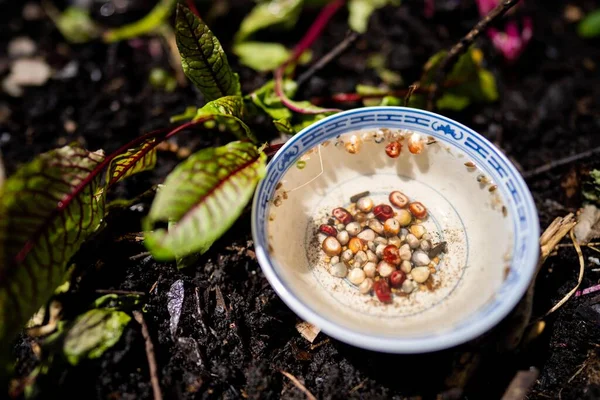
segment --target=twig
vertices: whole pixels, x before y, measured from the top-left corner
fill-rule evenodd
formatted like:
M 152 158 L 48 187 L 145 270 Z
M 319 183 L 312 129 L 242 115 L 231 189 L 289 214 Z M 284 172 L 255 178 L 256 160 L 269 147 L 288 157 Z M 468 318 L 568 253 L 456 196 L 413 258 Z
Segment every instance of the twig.
M 460 55 L 464 53 L 475 40 L 492 22 L 501 17 L 509 10 L 519 2 L 519 0 L 504 0 L 493 9 L 481 20 L 477 23 L 473 29 L 456 44 L 453 46 L 441 63 L 437 70 L 433 90 L 430 94 L 428 100 L 428 109 L 432 110 L 436 101 L 440 94 L 440 89 L 442 86 L 445 77 Z
M 572 241 L 574 245 L 576 251 L 578 255 L 580 266 L 580 270 L 579 274 L 578 281 L 575 287 L 568 293 L 554 306 L 543 316 L 545 317 L 554 312 L 567 302 L 576 292 L 582 282 L 585 268 L 585 264 L 582 252 L 580 247 L 575 238 L 574 233 L 574 228 L 569 233 Z
M 554 160 L 534 169 L 523 173 L 524 178 L 529 179 L 549 171 L 555 168 L 588 158 L 592 156 L 600 153 L 600 146 L 574 155 L 563 158 L 556 160 Z
M 504 394 L 501 400 L 520 400 L 525 399 L 531 388 L 535 383 L 539 375 L 539 369 L 533 368 L 527 371 L 519 371 L 512 380 Z
M 281 370 L 280 371 L 281 373 L 289 379 L 291 380 L 291 381 L 298 389 L 304 393 L 309 400 L 317 400 L 315 396 L 294 376 L 288 372 Z
M 357 391 L 363 387 L 364 387 L 365 383 L 367 382 L 368 378 L 363 379 L 358 385 L 354 386 L 351 390 L 349 390 L 348 394 L 353 393 Z
M 341 54 L 358 38 L 359 34 L 356 32 L 352 32 L 344 38 L 344 40 L 337 45 L 322 57 L 307 70 L 298 77 L 296 81 L 298 86 L 300 86 L 317 72 Z
M 419 83 L 417 82 L 409 86 L 408 90 L 404 99 L 404 106 L 407 107 L 408 107 L 409 102 L 412 95 L 419 87 Z
M 142 330 L 142 334 L 145 341 L 145 348 L 148 361 L 154 400 L 162 400 L 162 395 L 159 383 L 157 369 L 156 361 L 154 353 L 154 349 L 153 344 L 150 337 L 149 331 L 144 319 L 143 314 L 139 311 L 133 311 L 134 318 L 141 326 Z
M 150 255 L 152 253 L 148 252 L 143 252 L 129 257 L 129 260 L 134 261 L 140 258 L 143 258 Z
M 196 302 L 196 311 L 198 315 L 200 326 L 204 335 L 206 335 L 208 331 L 205 323 L 203 317 L 203 313 L 201 307 L 199 295 L 198 287 L 194 287 L 194 294 Z

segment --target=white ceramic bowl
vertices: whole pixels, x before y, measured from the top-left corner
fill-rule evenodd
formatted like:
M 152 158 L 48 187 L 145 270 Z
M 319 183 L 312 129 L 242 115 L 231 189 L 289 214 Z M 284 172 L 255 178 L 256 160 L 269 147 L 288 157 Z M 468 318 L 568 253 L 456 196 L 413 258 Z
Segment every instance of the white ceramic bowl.
M 358 347 L 390 353 L 420 353 L 448 348 L 475 338 L 491 328 L 510 312 L 524 294 L 533 276 L 538 257 L 539 226 L 535 206 L 525 183 L 515 168 L 502 153 L 483 137 L 461 124 L 434 113 L 402 107 L 369 107 L 343 112 L 321 120 L 298 133 L 281 148 L 270 163 L 265 177 L 258 186 L 253 205 L 252 228 L 257 257 L 267 279 L 286 304 L 301 318 L 316 325 L 330 336 Z M 326 220 L 335 206 L 348 206 L 351 195 L 369 190 L 376 203 L 385 202 L 390 191 L 399 190 L 427 207 L 430 216 L 424 224 L 433 234 L 435 242 L 446 241 L 448 245 L 435 274 L 435 290 L 418 290 L 407 296 L 395 296 L 392 304 L 380 303 L 375 296 L 363 295 L 347 280 L 330 275 L 316 235 L 317 226 Z M 415 133 L 430 142 L 421 154 L 411 154 L 407 149 L 407 139 L 399 158 L 389 158 L 384 149 L 391 138 Z M 352 154 L 344 149 L 353 134 L 365 139 L 358 153 Z

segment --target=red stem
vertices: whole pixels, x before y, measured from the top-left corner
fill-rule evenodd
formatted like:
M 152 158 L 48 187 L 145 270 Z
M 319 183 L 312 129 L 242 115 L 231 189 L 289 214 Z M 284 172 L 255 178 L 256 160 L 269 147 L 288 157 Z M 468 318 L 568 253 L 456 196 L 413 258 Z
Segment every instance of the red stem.
M 156 137 L 163 133 L 166 130 L 157 130 L 141 136 L 122 146 L 117 150 L 108 156 L 90 172 L 88 176 L 82 180 L 64 200 L 60 202 L 50 215 L 46 219 L 31 238 L 25 243 L 23 247 L 15 257 L 15 262 L 17 265 L 23 262 L 39 238 L 42 233 L 55 217 L 65 210 L 74 200 L 81 191 L 109 165 L 114 158 L 131 148 L 151 138 Z M 163 140 L 166 140 L 182 130 L 205 121 L 194 121 L 183 124 L 172 130 L 164 136 Z M 147 148 L 149 151 L 155 146 Z M 156 145 L 161 142 L 159 140 Z
M 198 10 L 195 4 L 195 0 L 186 0 L 186 3 L 189 9 L 199 18 L 200 18 L 200 15 Z
M 292 55 L 290 59 L 284 63 L 282 67 L 286 66 L 291 62 L 296 61 L 305 50 L 308 49 L 321 34 L 323 30 L 329 21 L 338 10 L 340 8 L 345 4 L 345 0 L 335 0 L 324 7 L 303 37 L 295 47 Z
M 274 73 L 275 77 L 275 93 L 284 105 L 292 111 L 302 114 L 319 114 L 327 112 L 339 112 L 339 109 L 331 109 L 320 108 L 308 110 L 297 106 L 285 95 L 283 89 L 283 76 L 285 68 L 290 64 L 296 61 L 304 51 L 310 47 L 319 37 L 329 21 L 338 10 L 345 4 L 345 0 L 335 0 L 323 8 L 300 41 L 295 47 L 291 57 L 276 69 Z

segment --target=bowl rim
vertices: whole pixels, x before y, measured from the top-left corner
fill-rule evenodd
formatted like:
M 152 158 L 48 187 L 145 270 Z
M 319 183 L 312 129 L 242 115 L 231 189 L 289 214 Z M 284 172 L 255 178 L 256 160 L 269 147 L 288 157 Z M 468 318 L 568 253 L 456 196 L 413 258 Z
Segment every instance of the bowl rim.
M 387 353 L 411 354 L 438 351 L 459 345 L 477 337 L 490 330 L 511 312 L 523 296 L 534 276 L 539 255 L 539 239 L 540 231 L 538 215 L 532 195 L 522 176 L 511 161 L 499 149 L 483 136 L 464 125 L 442 115 L 428 111 L 412 108 L 396 106 L 374 106 L 357 108 L 343 111 L 324 118 L 303 129 L 287 141 L 278 151 L 272 159 L 263 178 L 258 185 L 253 199 L 251 228 L 257 259 L 262 270 L 270 284 L 278 295 L 295 314 L 304 320 L 317 326 L 328 335 L 345 343 L 364 349 Z M 465 131 L 485 144 L 493 156 L 500 158 L 512 174 L 524 197 L 523 202 L 531 220 L 528 225 L 529 232 L 526 238 L 529 251 L 523 256 L 524 262 L 518 275 L 512 267 L 510 274 L 517 278 L 513 288 L 500 296 L 495 295 L 492 302 L 488 302 L 458 324 L 458 328 L 426 336 L 399 338 L 357 332 L 329 320 L 301 301 L 281 279 L 275 269 L 277 264 L 270 258 L 268 250 L 259 240 L 258 223 L 266 224 L 267 220 L 258 221 L 258 204 L 271 170 L 280 158 L 291 158 L 298 153 L 288 154 L 295 143 L 305 137 L 315 136 L 309 135 L 333 120 L 361 112 L 370 115 L 391 110 L 395 112 L 416 113 L 449 123 Z M 357 126 L 351 122 L 341 134 L 367 128 Z M 484 312 L 489 303 L 494 305 L 488 312 Z M 509 212 L 516 212 L 509 203 Z M 370 120 L 371 125 L 376 125 L 378 121 Z M 512 244 L 517 240 L 515 231 Z M 324 139 L 310 145 L 320 144 Z M 506 284 L 505 280 L 499 290 Z

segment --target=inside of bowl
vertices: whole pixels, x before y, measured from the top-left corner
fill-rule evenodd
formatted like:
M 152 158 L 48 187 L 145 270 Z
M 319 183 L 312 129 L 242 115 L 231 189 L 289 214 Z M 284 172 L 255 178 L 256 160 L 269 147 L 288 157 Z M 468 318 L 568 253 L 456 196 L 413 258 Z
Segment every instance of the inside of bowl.
M 284 285 L 309 308 L 333 322 L 357 332 L 392 337 L 423 337 L 443 332 L 466 320 L 494 297 L 509 271 L 514 244 L 512 223 L 507 213 L 502 193 L 482 168 L 472 163 L 468 156 L 449 142 L 423 138 L 424 148 L 420 154 L 412 154 L 407 148 L 406 137 L 412 135 L 410 131 L 367 129 L 347 133 L 319 144 L 303 154 L 300 160 L 283 175 L 268 210 L 267 231 L 270 255 L 275 271 Z M 388 197 L 391 191 L 401 191 L 413 201 L 420 201 L 428 209 L 428 216 L 422 223 L 431 235 L 433 244 L 446 242 L 446 248 L 428 284 L 415 285 L 416 290 L 407 295 L 396 293 L 390 303 L 382 303 L 373 293 L 363 294 L 346 278 L 339 278 L 330 273 L 331 266 L 320 246 L 325 236 L 318 233 L 318 226 L 332 219 L 332 210 L 337 207 L 350 207 L 351 197 L 366 190 L 374 202 L 389 204 Z M 386 155 L 387 139 L 379 143 L 371 138 L 383 135 L 396 135 L 404 147 L 397 159 Z M 348 148 L 347 144 L 358 138 L 360 146 Z

